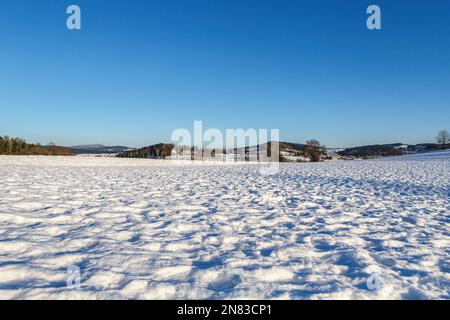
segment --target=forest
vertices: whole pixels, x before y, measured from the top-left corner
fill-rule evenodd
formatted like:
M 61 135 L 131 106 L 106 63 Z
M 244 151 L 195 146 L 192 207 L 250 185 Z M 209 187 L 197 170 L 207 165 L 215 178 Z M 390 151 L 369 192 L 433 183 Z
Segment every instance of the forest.
M 6 136 L 0 137 L 0 155 L 34 155 L 57 156 L 70 156 L 75 155 L 70 149 L 53 145 L 42 146 L 38 144 L 28 144 L 24 139 L 20 138 L 13 138 Z

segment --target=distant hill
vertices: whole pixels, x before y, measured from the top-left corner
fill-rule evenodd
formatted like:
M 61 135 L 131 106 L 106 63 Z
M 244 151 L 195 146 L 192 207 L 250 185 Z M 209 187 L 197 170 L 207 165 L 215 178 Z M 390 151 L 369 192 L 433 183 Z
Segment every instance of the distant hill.
M 391 145 L 370 145 L 366 146 L 363 146 L 350 148 L 337 152 L 340 156 L 348 157 L 363 158 L 379 157 L 392 156 L 396 156 L 405 154 L 405 151 L 397 148 Z
M 450 148 L 450 145 L 441 145 L 432 143 L 411 145 L 399 143 L 394 143 L 390 144 L 376 145 L 371 145 L 348 148 L 337 152 L 340 156 L 348 157 L 363 158 L 383 157 L 390 156 L 395 156 L 413 153 L 418 153 L 436 151 Z
M 434 151 L 450 149 L 450 144 L 442 145 L 437 144 L 433 143 L 424 143 L 420 144 L 412 145 L 407 145 L 406 150 L 409 153 L 418 153 Z
M 138 149 L 127 150 L 118 154 L 117 156 L 123 158 L 142 158 L 163 159 L 170 158 L 175 147 L 175 144 L 169 144 L 162 143 Z M 303 144 L 284 142 L 279 142 L 280 157 L 280 161 L 285 161 L 292 160 L 286 157 L 296 158 L 294 160 L 295 162 L 298 156 L 304 159 L 304 155 L 307 153 L 308 145 Z M 234 157 L 237 159 L 248 161 L 249 159 L 249 154 L 258 150 L 266 149 L 270 156 L 270 143 L 266 144 L 242 148 L 234 148 L 236 149 L 229 148 L 221 150 L 220 151 L 229 156 Z M 181 154 L 178 154 L 178 157 L 183 157 L 186 159 L 208 158 L 210 154 L 212 158 L 218 159 L 219 150 L 200 150 L 197 148 L 192 148 L 188 146 L 181 148 Z
M 93 144 L 91 145 L 84 145 L 72 146 L 69 148 L 76 149 L 87 149 L 85 150 L 89 149 L 104 148 L 105 146 L 101 144 Z
M 435 151 L 445 149 L 449 149 L 450 145 L 440 145 L 431 143 L 425 144 L 410 145 L 401 143 L 390 143 L 392 144 L 372 145 L 362 146 L 347 148 L 329 148 L 325 150 L 327 154 L 323 154 L 322 159 L 330 158 L 334 155 L 338 155 L 345 158 L 371 158 L 393 156 L 397 156 L 412 153 L 417 153 Z M 118 153 L 118 157 L 129 158 L 144 158 L 165 159 L 171 157 L 175 145 L 171 144 L 160 143 L 155 145 L 138 149 L 127 149 Z M 285 142 L 279 142 L 280 157 L 280 161 L 301 162 L 306 161 L 310 161 L 308 154 L 308 145 L 304 144 Z M 239 154 L 245 154 L 238 159 L 247 160 L 249 152 L 263 149 L 266 146 L 270 153 L 270 148 L 263 144 L 261 145 L 235 149 L 224 149 L 223 152 L 228 155 Z M 183 156 L 187 159 L 192 159 L 196 156 L 203 156 L 202 150 L 195 149 L 190 151 L 190 147 L 186 147 L 183 152 Z M 114 147 L 97 146 L 79 146 L 79 148 L 83 148 L 86 154 L 86 149 L 91 150 L 96 150 L 96 153 L 105 148 L 114 148 Z M 204 149 L 204 155 L 212 152 L 206 152 Z M 121 149 L 127 147 L 117 147 Z
M 124 146 L 106 146 L 99 144 L 95 144 L 91 145 L 82 145 L 69 147 L 69 149 L 73 150 L 74 153 L 79 154 L 108 154 L 121 153 L 130 150 L 131 148 Z

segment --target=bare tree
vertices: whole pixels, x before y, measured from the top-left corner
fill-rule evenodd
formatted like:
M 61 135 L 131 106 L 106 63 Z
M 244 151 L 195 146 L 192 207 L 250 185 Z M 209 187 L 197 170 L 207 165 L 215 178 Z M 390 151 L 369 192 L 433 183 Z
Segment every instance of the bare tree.
M 445 145 L 450 143 L 450 135 L 448 131 L 446 130 L 440 130 L 436 138 L 438 144 Z
M 305 142 L 307 146 L 306 149 L 306 154 L 310 159 L 313 162 L 317 162 L 321 161 L 323 153 L 324 155 L 325 153 L 325 146 L 322 146 L 318 140 L 314 139 L 311 139 Z

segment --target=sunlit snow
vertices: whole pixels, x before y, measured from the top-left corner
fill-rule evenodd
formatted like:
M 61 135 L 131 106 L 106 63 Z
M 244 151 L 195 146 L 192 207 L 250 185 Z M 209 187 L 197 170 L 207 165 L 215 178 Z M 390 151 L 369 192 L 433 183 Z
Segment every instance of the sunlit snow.
M 362 161 L 281 164 L 280 172 L 273 176 L 261 175 L 257 165 L 190 164 L 176 165 L 166 161 L 131 159 L 69 157 L 0 157 L 0 299 L 31 299 L 102 298 L 159 299 L 247 298 L 264 299 L 365 299 L 369 298 L 402 299 L 450 298 L 450 152 Z M 77 266 L 81 272 L 80 287 L 67 287 L 70 266 Z

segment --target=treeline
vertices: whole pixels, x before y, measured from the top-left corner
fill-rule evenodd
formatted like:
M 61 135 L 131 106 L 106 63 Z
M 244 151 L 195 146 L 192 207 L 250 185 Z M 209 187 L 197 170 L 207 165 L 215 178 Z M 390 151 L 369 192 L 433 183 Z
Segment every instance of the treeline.
M 176 147 L 172 144 L 164 144 L 159 144 L 134 150 L 125 151 L 117 155 L 117 157 L 124 158 L 145 158 L 160 159 L 164 159 L 172 155 L 172 150 Z
M 1 137 L 0 135 L 0 155 L 34 155 L 57 156 L 70 156 L 75 154 L 73 152 L 66 148 L 56 146 L 52 145 L 48 146 L 44 146 L 32 144 L 28 144 L 24 139 L 18 138 L 11 138 L 7 136 Z

